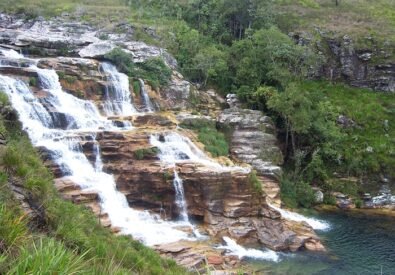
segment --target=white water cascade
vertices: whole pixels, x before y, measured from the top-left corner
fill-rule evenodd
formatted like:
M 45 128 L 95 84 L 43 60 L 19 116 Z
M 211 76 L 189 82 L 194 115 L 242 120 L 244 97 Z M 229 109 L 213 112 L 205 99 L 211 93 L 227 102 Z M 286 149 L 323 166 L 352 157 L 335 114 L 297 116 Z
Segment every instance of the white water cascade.
M 199 148 L 188 138 L 179 134 L 175 132 L 169 132 L 162 136 L 158 135 L 152 135 L 150 139 L 150 143 L 158 148 L 161 152 L 160 158 L 162 162 L 169 166 L 173 165 L 173 167 L 176 163 L 189 162 L 198 163 L 219 171 L 241 171 L 245 173 L 249 173 L 251 169 L 237 166 L 224 166 L 216 162 L 211 159 Z
M 144 102 L 145 108 L 143 109 L 147 112 L 154 112 L 155 110 L 155 109 L 146 90 L 145 88 L 145 84 L 143 80 L 141 79 L 139 79 L 140 87 L 140 91 L 142 98 Z
M 280 213 L 283 218 L 294 221 L 301 222 L 305 222 L 311 226 L 314 230 L 319 230 L 323 231 L 331 229 L 330 228 L 330 224 L 327 222 L 313 218 L 306 217 L 300 214 L 283 209 L 280 208 L 273 205 L 269 204 L 269 206 Z
M 25 57 L 16 51 L 12 49 L 0 49 L 0 51 L 2 54 L 4 56 L 8 58 L 13 58 L 17 59 L 19 58 L 23 58 Z
M 180 209 L 180 213 L 181 221 L 187 224 L 191 224 L 190 223 L 187 210 L 187 204 L 185 199 L 185 195 L 183 186 L 183 182 L 181 178 L 179 176 L 176 170 L 174 168 L 174 177 L 173 184 L 175 189 L 176 197 L 176 203 L 179 209 Z
M 269 249 L 267 249 L 264 251 L 256 249 L 251 249 L 245 248 L 239 245 L 235 241 L 228 237 L 223 237 L 224 242 L 225 240 L 226 245 L 222 245 L 216 248 L 220 249 L 224 249 L 226 250 L 228 255 L 234 255 L 240 258 L 240 259 L 245 258 L 250 258 L 264 260 L 277 262 L 280 260 L 279 253 L 276 252 Z
M 24 128 L 35 146 L 45 146 L 52 154 L 52 158 L 69 178 L 84 190 L 92 190 L 98 192 L 103 213 L 108 213 L 112 226 L 121 228 L 121 233 L 130 235 L 148 245 L 172 242 L 182 239 L 189 239 L 188 234 L 175 228 L 180 224 L 162 221 L 157 215 L 152 215 L 145 211 L 138 211 L 129 207 L 126 197 L 122 193 L 117 191 L 113 176 L 103 172 L 99 143 L 95 145 L 96 160 L 95 165 L 91 164 L 82 151 L 81 140 L 95 140 L 96 132 L 103 130 L 117 130 L 110 121 L 100 115 L 95 105 L 91 101 L 82 100 L 64 92 L 61 87 L 55 71 L 40 69 L 36 67 L 31 67 L 38 73 L 41 87 L 48 94 L 46 98 L 38 100 L 23 81 L 0 75 L 0 90 L 6 93 L 17 112 Z M 58 120 L 62 118 L 66 121 L 66 129 L 55 126 L 62 124 Z M 51 112 L 46 111 L 51 108 Z
M 101 70 L 105 73 L 107 80 L 111 84 L 106 87 L 105 96 L 105 100 L 103 104 L 103 110 L 107 116 L 118 116 L 116 115 L 127 116 L 132 115 L 138 112 L 132 104 L 132 99 L 130 94 L 129 85 L 129 80 L 128 76 L 122 73 L 118 72 L 115 66 L 109 63 L 105 62 L 101 64 Z

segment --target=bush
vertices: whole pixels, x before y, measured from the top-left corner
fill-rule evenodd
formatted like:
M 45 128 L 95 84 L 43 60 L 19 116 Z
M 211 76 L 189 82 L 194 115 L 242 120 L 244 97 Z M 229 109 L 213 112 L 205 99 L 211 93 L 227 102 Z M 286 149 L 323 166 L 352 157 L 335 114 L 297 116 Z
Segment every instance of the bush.
M 250 174 L 249 175 L 249 179 L 248 177 L 249 182 L 251 185 L 254 191 L 259 194 L 262 194 L 263 190 L 262 189 L 262 184 L 260 180 L 258 179 L 257 174 L 255 170 L 252 170 Z
M 155 156 L 159 153 L 159 151 L 157 147 L 153 147 L 151 148 L 147 148 L 139 149 L 135 151 L 134 150 L 134 155 L 137 160 L 141 160 L 145 158 L 151 158 Z
M 215 122 L 209 120 L 203 119 L 190 119 L 192 120 L 187 120 L 180 124 L 180 128 L 181 127 L 193 130 L 198 133 L 198 140 L 205 145 L 205 150 L 211 153 L 213 157 L 226 156 L 229 154 L 229 145 L 223 133 L 218 131 L 215 126 Z
M 281 193 L 281 197 L 286 206 L 291 208 L 295 208 L 299 206 L 307 208 L 311 206 L 314 202 L 315 198 L 314 197 L 314 193 L 311 187 L 308 183 L 301 181 L 292 181 L 286 178 L 283 178 L 280 183 Z
M 30 77 L 29 80 L 29 85 L 34 87 L 37 86 L 37 79 L 34 77 Z
M 120 48 L 114 48 L 112 51 L 104 55 L 104 59 L 105 58 L 112 62 L 118 69 L 120 71 L 126 74 L 130 77 L 137 78 L 141 78 L 149 82 L 152 87 L 157 88 L 166 85 L 169 81 L 171 77 L 172 71 L 164 62 L 162 58 L 158 57 L 152 58 L 144 62 L 137 64 L 134 63 L 131 55 L 126 52 Z

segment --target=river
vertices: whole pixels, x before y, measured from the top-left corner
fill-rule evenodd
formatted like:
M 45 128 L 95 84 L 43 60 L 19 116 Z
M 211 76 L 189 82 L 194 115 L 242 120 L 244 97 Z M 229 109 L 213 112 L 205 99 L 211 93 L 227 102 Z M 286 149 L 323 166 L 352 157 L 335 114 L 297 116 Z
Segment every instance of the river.
M 260 271 L 257 273 L 274 274 L 348 274 L 395 274 L 395 218 L 388 216 L 378 216 L 370 215 L 365 213 L 345 212 L 335 211 L 337 212 L 324 212 L 312 214 L 315 216 L 330 223 L 330 229 L 325 231 L 316 231 L 323 240 L 329 252 L 322 254 L 303 252 L 281 254 L 279 262 L 257 261 L 249 260 L 252 265 Z

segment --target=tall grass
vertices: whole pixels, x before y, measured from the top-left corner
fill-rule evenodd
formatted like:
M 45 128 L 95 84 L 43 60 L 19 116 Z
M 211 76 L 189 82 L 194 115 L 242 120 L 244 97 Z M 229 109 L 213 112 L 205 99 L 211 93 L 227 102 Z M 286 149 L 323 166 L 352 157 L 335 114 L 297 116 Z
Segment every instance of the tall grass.
M 23 247 L 17 260 L 9 272 L 9 274 L 37 274 L 48 275 L 52 274 L 67 275 L 88 273 L 90 263 L 84 257 L 86 253 L 78 254 L 77 251 L 72 251 L 68 249 L 60 242 L 52 238 L 40 238 L 40 239 L 32 243 L 31 247 L 27 246 Z

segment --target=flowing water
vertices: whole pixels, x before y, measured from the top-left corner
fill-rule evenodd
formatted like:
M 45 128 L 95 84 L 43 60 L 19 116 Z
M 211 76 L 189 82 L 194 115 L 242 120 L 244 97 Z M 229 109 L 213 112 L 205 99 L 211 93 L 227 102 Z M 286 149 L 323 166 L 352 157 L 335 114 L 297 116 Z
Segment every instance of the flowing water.
M 321 220 L 314 218 L 304 216 L 300 214 L 283 209 L 280 208 L 273 205 L 269 204 L 270 207 L 280 212 L 281 216 L 285 219 L 298 222 L 305 222 L 310 225 L 313 229 L 325 231 L 330 229 L 330 224 L 326 221 Z
M 325 220 L 330 226 L 329 230 L 321 231 L 317 231 L 328 251 L 327 253 L 316 253 L 302 252 L 286 254 L 281 254 L 279 263 L 249 259 L 248 262 L 254 265 L 261 273 L 268 274 L 304 274 L 325 275 L 334 274 L 338 275 L 355 274 L 385 274 L 383 275 L 395 274 L 395 217 L 375 216 L 364 213 L 359 213 L 339 211 L 337 212 L 329 212 L 309 214 L 315 216 L 321 220 Z
M 235 241 L 228 237 L 223 237 L 223 239 L 225 243 L 225 245 L 218 246 L 218 249 L 224 249 L 226 250 L 228 255 L 234 255 L 239 257 L 240 259 L 245 258 L 253 259 L 258 260 L 264 260 L 268 261 L 277 262 L 280 260 L 279 253 L 276 252 L 268 249 L 262 250 L 255 249 L 249 248 L 245 248 L 239 245 Z
M 102 211 L 108 214 L 113 226 L 121 228 L 122 234 L 131 234 L 134 238 L 139 239 L 148 245 L 177 241 L 181 239 L 189 239 L 188 234 L 176 229 L 179 224 L 161 220 L 157 215 L 152 215 L 145 211 L 138 211 L 129 207 L 126 197 L 121 193 L 117 191 L 113 176 L 102 171 L 102 164 L 99 144 L 95 144 L 96 161 L 94 166 L 90 163 L 82 151 L 80 144 L 83 139 L 95 140 L 96 132 L 104 130 L 110 130 L 115 131 L 120 129 L 115 128 L 109 120 L 101 115 L 96 107 L 92 102 L 79 99 L 63 91 L 59 82 L 58 76 L 54 70 L 40 69 L 34 66 L 30 68 L 38 73 L 40 86 L 49 95 L 44 99 L 38 100 L 23 81 L 0 75 L 0 89 L 7 94 L 13 106 L 19 114 L 19 118 L 32 141 L 35 146 L 45 146 L 52 154 L 52 158 L 69 178 L 86 190 L 92 190 L 98 192 L 101 203 Z
M 145 84 L 143 80 L 141 79 L 139 79 L 140 87 L 140 91 L 144 104 L 144 111 L 149 112 L 154 112 L 155 110 L 153 103 L 152 103 L 148 94 L 145 88 Z
M 132 115 L 137 113 L 137 111 L 133 105 L 132 100 L 129 89 L 129 80 L 128 76 L 122 73 L 118 72 L 115 66 L 109 63 L 105 62 L 101 64 L 101 69 L 105 75 L 109 84 L 106 88 L 105 93 L 105 100 L 103 104 L 103 110 L 107 116 L 127 116 Z

